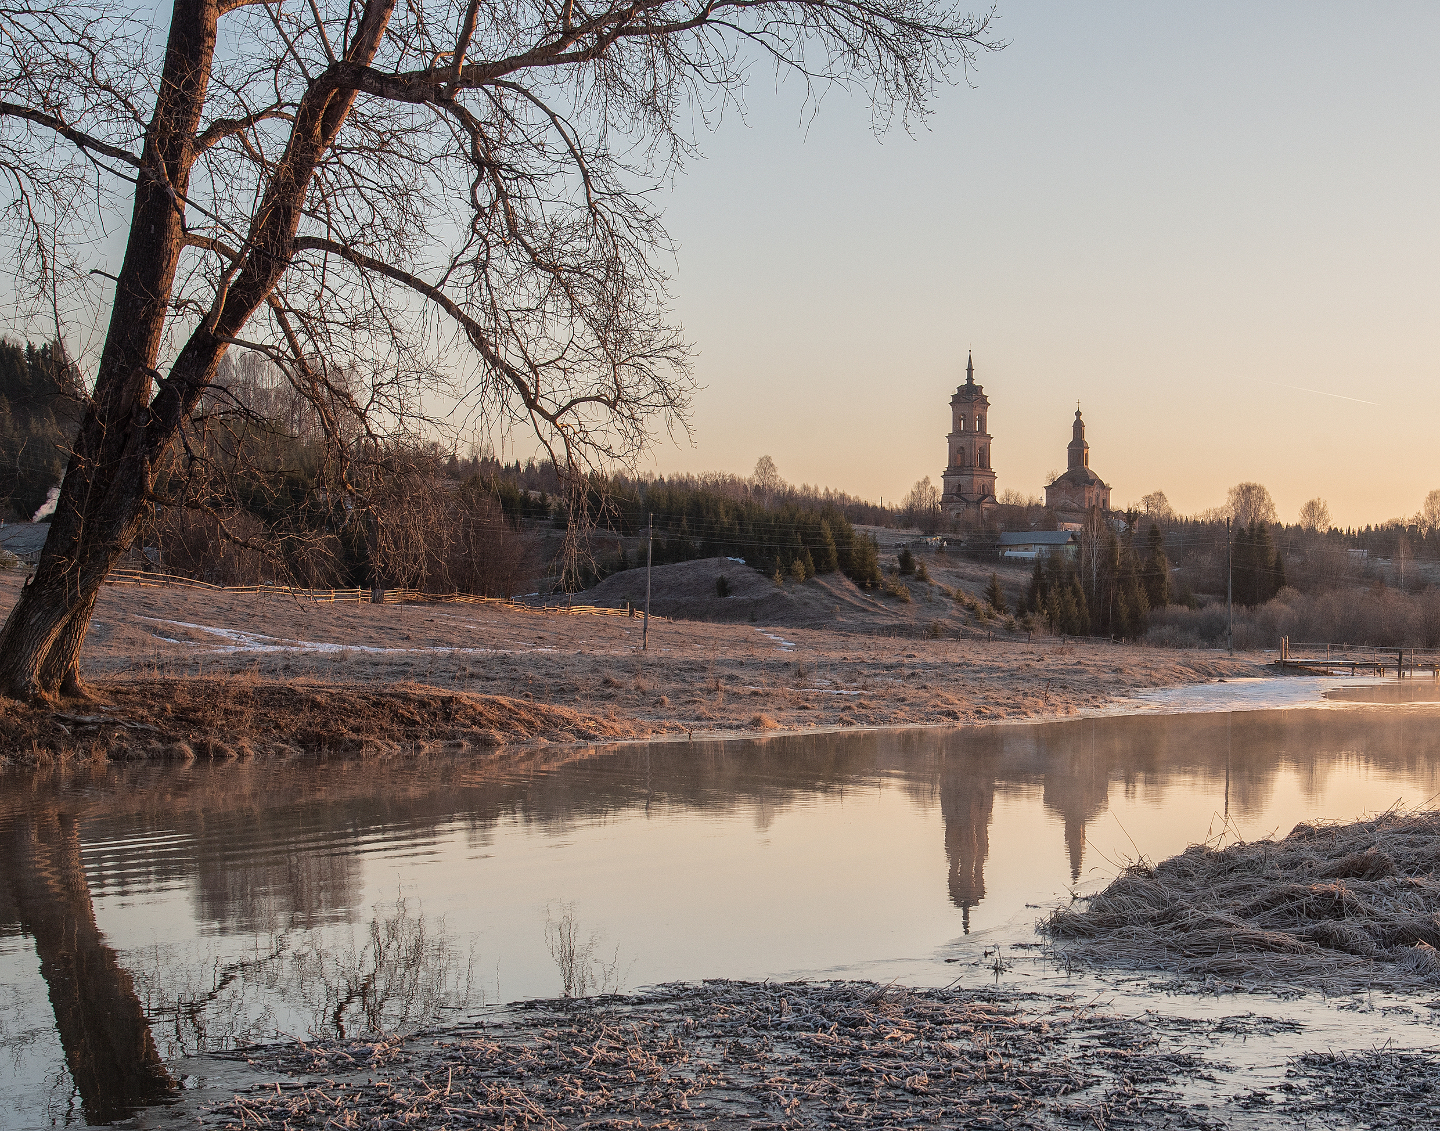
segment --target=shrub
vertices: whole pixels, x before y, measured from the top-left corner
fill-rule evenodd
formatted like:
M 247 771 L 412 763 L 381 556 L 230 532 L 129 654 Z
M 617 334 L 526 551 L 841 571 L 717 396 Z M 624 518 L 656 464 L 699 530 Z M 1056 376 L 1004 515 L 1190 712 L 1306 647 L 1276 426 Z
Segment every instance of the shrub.
M 911 603 L 912 597 L 908 588 L 897 580 L 886 580 L 883 586 L 883 592 L 898 599 L 903 603 Z
M 931 580 L 925 565 L 923 562 L 916 564 L 916 575 L 917 579 L 928 583 Z
M 899 573 L 903 576 L 907 576 L 915 573 L 915 558 L 909 547 L 902 547 L 898 556 Z
M 729 596 L 730 592 L 727 576 L 721 575 L 716 578 L 715 587 L 716 595 L 720 598 L 725 598 Z

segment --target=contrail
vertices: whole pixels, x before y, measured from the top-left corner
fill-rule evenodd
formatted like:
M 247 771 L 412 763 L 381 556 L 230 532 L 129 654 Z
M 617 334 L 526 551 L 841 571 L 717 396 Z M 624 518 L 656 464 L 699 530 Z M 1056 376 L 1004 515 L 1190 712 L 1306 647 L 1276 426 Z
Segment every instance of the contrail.
M 1276 383 L 1278 387 L 1341 399 L 1382 407 L 1381 403 L 1363 399 L 1346 396 L 1329 392 L 1284 384 Z

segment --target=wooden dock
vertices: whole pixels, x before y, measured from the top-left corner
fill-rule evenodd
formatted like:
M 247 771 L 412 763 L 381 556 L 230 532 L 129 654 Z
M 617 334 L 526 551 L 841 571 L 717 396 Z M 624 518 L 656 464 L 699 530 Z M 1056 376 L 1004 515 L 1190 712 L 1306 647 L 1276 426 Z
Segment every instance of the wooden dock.
M 1298 643 L 1282 636 L 1279 658 L 1271 665 L 1292 674 L 1335 675 L 1340 674 L 1390 676 L 1393 672 L 1394 678 L 1440 678 L 1440 649 L 1381 648 L 1368 645 L 1353 645 L 1345 643 Z

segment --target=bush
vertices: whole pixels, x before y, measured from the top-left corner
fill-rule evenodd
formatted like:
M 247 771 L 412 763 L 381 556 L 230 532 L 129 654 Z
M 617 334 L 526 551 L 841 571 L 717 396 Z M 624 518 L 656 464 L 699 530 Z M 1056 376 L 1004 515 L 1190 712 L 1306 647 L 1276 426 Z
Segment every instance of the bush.
M 925 565 L 923 562 L 916 564 L 916 576 L 918 580 L 929 583 L 931 580 Z
M 721 575 L 716 578 L 715 587 L 716 595 L 720 598 L 727 598 L 730 594 L 729 584 L 726 576 Z
M 896 580 L 886 580 L 883 586 L 883 592 L 898 599 L 903 603 L 911 603 L 912 597 L 908 587 Z
M 899 573 L 903 576 L 907 576 L 915 573 L 915 558 L 909 547 L 904 547 L 899 551 L 898 560 Z

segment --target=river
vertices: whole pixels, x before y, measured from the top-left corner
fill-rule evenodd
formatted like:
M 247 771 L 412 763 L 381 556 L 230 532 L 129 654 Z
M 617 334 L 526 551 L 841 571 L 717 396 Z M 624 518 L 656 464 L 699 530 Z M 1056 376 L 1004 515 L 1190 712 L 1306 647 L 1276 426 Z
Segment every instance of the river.
M 119 1120 L 175 1086 L 201 1090 L 216 1083 L 209 1053 L 255 1042 L 424 1027 L 509 1001 L 703 979 L 861 978 L 933 986 L 969 979 L 1024 980 L 1028 988 L 1062 978 L 1036 950 L 1035 922 L 1050 908 L 1105 885 L 1130 861 L 1168 857 L 1195 841 L 1282 836 L 1299 821 L 1351 819 L 1396 805 L 1423 806 L 1440 794 L 1440 709 L 1428 680 L 1395 688 L 1344 679 L 1259 681 L 1152 695 L 1089 718 L 964 728 L 869 731 L 588 749 L 536 748 L 481 758 L 328 763 L 102 764 L 0 778 L 0 843 L 6 845 L 0 919 L 0 1127 L 26 1128 Z M 1331 1040 L 1344 1018 L 1314 1026 Z

